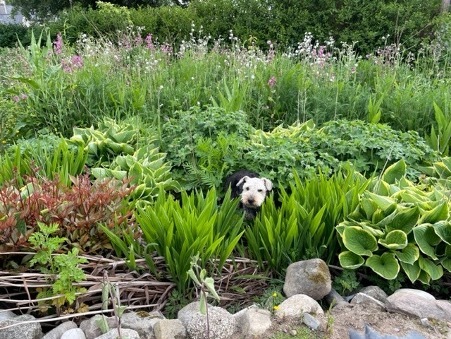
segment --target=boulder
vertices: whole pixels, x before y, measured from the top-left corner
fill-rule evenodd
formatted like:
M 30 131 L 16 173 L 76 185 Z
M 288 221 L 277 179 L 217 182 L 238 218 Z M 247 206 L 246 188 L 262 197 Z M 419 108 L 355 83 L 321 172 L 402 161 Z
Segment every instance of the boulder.
M 322 259 L 311 259 L 309 260 L 301 261 L 290 264 L 287 269 L 283 290 L 286 296 L 290 297 L 294 295 L 301 294 L 307 295 L 316 300 L 320 300 L 321 299 L 330 293 L 332 286 L 331 276 L 327 265 Z
M 446 321 L 451 321 L 451 306 L 450 302 L 444 300 L 438 301 L 430 294 L 424 291 L 406 288 L 404 289 L 399 289 L 387 298 L 386 309 L 391 312 L 397 312 L 415 316 L 422 318 L 429 318 Z
M 186 332 L 185 328 L 179 319 L 163 319 L 158 321 L 154 326 L 154 334 L 156 339 L 186 339 Z
M 270 311 L 256 307 L 250 307 L 237 312 L 234 316 L 237 322 L 237 328 L 239 329 L 241 337 L 248 339 L 259 338 L 267 331 L 271 328 L 272 324 L 271 316 L 272 316 Z
M 310 297 L 302 294 L 298 294 L 290 297 L 283 301 L 278 307 L 275 311 L 275 315 L 278 319 L 283 320 L 297 319 L 302 320 L 304 313 L 309 313 L 313 315 L 324 314 L 323 310 L 317 301 Z
M 221 339 L 227 339 L 232 337 L 236 331 L 236 319 L 226 310 L 222 308 L 208 305 L 208 315 L 209 337 L 207 334 L 207 316 L 200 313 L 199 309 L 200 303 L 198 302 L 193 302 L 182 308 L 178 313 L 178 318 L 185 327 L 185 328 L 190 339 L 204 339 L 208 338 Z
M 13 318 L 0 321 L 0 339 L 41 339 L 43 335 L 41 326 L 39 323 L 35 323 L 29 322 L 35 320 L 35 316 L 25 314 Z
M 58 338 L 60 339 L 86 339 L 86 337 L 83 331 L 79 328 L 73 328 L 64 332 L 61 337 Z
M 68 330 L 78 328 L 77 324 L 75 322 L 71 321 L 67 321 L 65 322 L 64 322 L 47 333 L 42 339 L 60 339 L 63 334 Z

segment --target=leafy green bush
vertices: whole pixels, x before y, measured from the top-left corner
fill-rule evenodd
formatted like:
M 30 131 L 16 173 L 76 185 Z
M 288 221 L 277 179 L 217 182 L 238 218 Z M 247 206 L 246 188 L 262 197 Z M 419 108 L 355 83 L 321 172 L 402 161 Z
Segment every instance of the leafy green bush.
M 192 189 L 200 184 L 212 187 L 218 187 L 225 173 L 235 166 L 241 156 L 245 141 L 252 129 L 247 122 L 247 115 L 243 111 L 226 112 L 223 108 L 208 106 L 203 109 L 196 106 L 187 111 L 176 111 L 173 116 L 162 124 L 161 148 L 167 155 L 173 166 L 174 178 L 180 182 L 185 189 Z
M 429 284 L 431 280 L 441 279 L 444 269 L 451 271 L 451 220 L 449 216 L 449 196 L 440 190 L 425 190 L 406 179 L 406 163 L 402 160 L 387 168 L 380 178 L 374 178 L 369 190 L 363 194 L 355 211 L 348 215 L 347 220 L 339 224 L 336 228 L 342 242 L 342 251 L 339 256 L 341 266 L 348 269 L 356 269 L 364 265 L 385 279 L 390 280 L 397 278 L 401 270 L 408 277 L 411 282 L 420 281 L 425 284 Z
M 286 127 L 279 126 L 269 132 L 257 130 L 251 135 L 244 154 L 244 161 L 248 168 L 271 178 L 278 178 L 280 185 L 287 187 L 292 179 L 292 171 L 294 170 L 303 178 L 310 178 L 318 172 L 330 174 L 337 170 L 347 162 L 351 162 L 357 171 L 372 173 L 379 172 L 386 166 L 391 164 L 400 159 L 404 159 L 410 166 L 418 166 L 424 163 L 430 163 L 436 159 L 437 155 L 415 131 L 404 132 L 397 131 L 384 124 L 371 124 L 358 120 L 351 121 L 345 120 L 336 120 L 325 123 L 319 130 L 311 121 Z M 414 169 L 410 167 L 410 173 L 414 173 Z
M 23 45 L 30 45 L 30 29 L 21 24 L 0 24 L 0 47 L 6 47 L 11 48 L 17 46 L 19 41 Z

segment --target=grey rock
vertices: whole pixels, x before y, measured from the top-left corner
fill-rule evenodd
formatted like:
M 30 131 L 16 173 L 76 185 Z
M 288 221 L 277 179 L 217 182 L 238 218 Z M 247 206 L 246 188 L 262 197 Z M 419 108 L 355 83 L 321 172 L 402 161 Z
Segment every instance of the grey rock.
M 137 331 L 130 329 L 125 329 L 121 328 L 120 333 L 119 332 L 117 328 L 115 328 L 110 330 L 106 333 L 102 335 L 97 337 L 96 339 L 116 339 L 120 338 L 127 339 L 140 339 L 140 337 Z
M 327 304 L 333 308 L 334 307 L 350 307 L 349 303 L 334 289 L 332 288 L 331 290 L 324 298 Z
M 79 328 L 72 328 L 63 333 L 60 339 L 86 339 L 86 337 L 83 331 Z
M 8 310 L 0 310 L 0 321 L 11 319 L 15 318 L 17 316 L 12 311 Z
M 233 315 L 237 322 L 237 328 L 239 329 L 241 337 L 251 339 L 255 338 L 259 338 L 267 331 L 271 328 L 272 324 L 271 316 L 271 312 L 267 310 L 256 307 L 249 307 Z
M 303 316 L 302 320 L 305 325 L 311 329 L 315 331 L 325 328 L 325 326 L 323 322 L 322 317 L 316 316 L 316 317 L 308 313 L 304 313 Z
M 365 330 L 363 334 L 361 334 L 353 330 L 349 330 L 349 339 L 427 339 L 423 335 L 419 333 L 414 331 L 410 332 L 405 336 L 400 337 L 398 336 L 380 334 L 368 325 L 366 323 L 365 328 Z
M 309 259 L 311 260 L 300 261 L 289 265 L 287 269 L 283 290 L 286 296 L 290 297 L 297 294 L 305 294 L 316 300 L 320 300 L 331 292 L 331 284 L 332 284 L 330 272 L 326 263 L 320 259 Z
M 152 313 L 146 316 L 142 317 L 138 313 L 134 312 L 127 312 L 122 315 L 121 322 L 121 328 L 127 328 L 132 329 L 137 331 L 142 339 L 151 339 L 155 338 L 153 330 L 153 326 L 159 321 L 165 317 L 159 312 Z
M 207 336 L 207 316 L 200 313 L 199 310 L 199 302 L 193 302 L 181 309 L 178 313 L 178 318 L 186 328 L 187 334 L 191 339 L 202 339 L 206 338 L 225 339 L 231 338 L 236 331 L 236 319 L 227 311 L 219 307 L 208 305 L 208 314 L 209 336 Z
M 390 312 L 396 312 L 416 316 L 420 318 L 429 318 L 446 321 L 451 321 L 451 305 L 445 301 L 438 301 L 430 294 L 424 291 L 412 289 L 399 289 L 387 298 L 386 308 Z
M 53 329 L 46 334 L 42 339 L 60 339 L 63 334 L 64 333 L 69 330 L 78 328 L 77 324 L 75 322 L 71 321 L 66 321 Z
M 376 299 L 385 304 L 387 300 L 388 295 L 379 287 L 377 286 L 368 286 L 363 288 L 358 292 L 363 293 Z
M 385 304 L 382 302 L 364 293 L 358 292 L 351 301 L 352 306 L 353 305 L 358 304 L 370 304 L 382 310 L 386 309 L 385 308 Z
M 81 322 L 79 328 L 82 329 L 85 334 L 87 339 L 93 339 L 103 334 L 103 333 L 100 326 L 99 325 L 102 320 L 103 315 L 96 315 L 93 317 L 85 320 Z M 115 318 L 113 317 L 105 317 L 108 326 L 107 330 L 117 327 L 117 323 Z
M 156 339 L 186 339 L 186 332 L 185 328 L 179 319 L 163 319 L 158 321 L 154 326 L 154 334 Z
M 282 320 L 286 318 L 291 319 L 302 319 L 303 313 L 308 313 L 316 315 L 319 314 L 325 314 L 318 302 L 312 298 L 306 295 L 299 294 L 290 297 L 283 301 L 275 311 L 275 315 L 277 318 Z
M 22 315 L 9 319 L 0 321 L 0 339 L 40 339 L 43 335 L 41 325 L 38 323 L 27 323 L 27 321 L 35 320 L 35 317 L 31 315 Z M 10 325 L 12 327 L 6 327 Z

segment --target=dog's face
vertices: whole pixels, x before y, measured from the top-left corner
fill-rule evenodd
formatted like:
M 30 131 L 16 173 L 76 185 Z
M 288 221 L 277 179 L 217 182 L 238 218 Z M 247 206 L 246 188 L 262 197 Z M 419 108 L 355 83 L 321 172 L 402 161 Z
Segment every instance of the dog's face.
M 237 183 L 237 187 L 238 186 L 242 185 L 241 201 L 245 207 L 252 208 L 259 208 L 262 204 L 266 196 L 267 192 L 272 191 L 272 183 L 269 179 L 263 178 L 253 178 L 245 176 Z

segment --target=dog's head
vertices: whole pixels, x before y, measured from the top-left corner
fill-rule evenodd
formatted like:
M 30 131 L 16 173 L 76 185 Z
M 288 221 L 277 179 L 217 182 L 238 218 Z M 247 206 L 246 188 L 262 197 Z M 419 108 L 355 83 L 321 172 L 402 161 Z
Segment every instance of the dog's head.
M 256 209 L 260 207 L 265 199 L 267 192 L 272 191 L 272 182 L 268 179 L 245 176 L 237 183 L 237 187 L 242 185 L 241 201 L 245 207 L 250 208 Z

